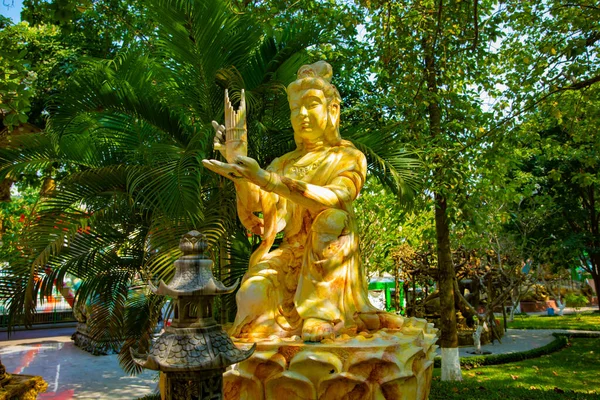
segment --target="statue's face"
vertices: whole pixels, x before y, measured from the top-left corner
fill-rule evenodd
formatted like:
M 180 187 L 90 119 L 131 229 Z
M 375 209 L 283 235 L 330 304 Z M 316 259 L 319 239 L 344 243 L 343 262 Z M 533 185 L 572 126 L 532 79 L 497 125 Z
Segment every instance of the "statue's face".
M 289 98 L 291 113 L 291 121 L 294 132 L 302 139 L 314 141 L 323 138 L 328 124 L 329 105 L 323 91 L 319 89 L 305 89 L 307 90 L 294 91 L 290 93 Z

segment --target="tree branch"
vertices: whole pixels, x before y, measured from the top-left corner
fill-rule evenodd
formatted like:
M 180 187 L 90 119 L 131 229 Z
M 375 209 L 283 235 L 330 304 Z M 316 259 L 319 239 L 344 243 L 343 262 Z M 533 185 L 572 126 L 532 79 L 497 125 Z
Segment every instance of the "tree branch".
M 472 50 L 475 51 L 477 47 L 479 37 L 478 16 L 478 0 L 474 0 L 474 37 L 472 46 Z
M 473 314 L 477 316 L 481 323 L 482 321 L 483 323 L 483 318 L 466 299 L 465 299 L 460 290 L 457 279 L 454 279 L 454 292 L 459 301 L 459 304 L 469 311 Z
M 437 40 L 440 32 L 442 28 L 442 18 L 443 4 L 443 0 L 439 0 L 439 4 L 437 12 L 437 28 L 435 33 L 434 40 L 432 46 L 432 53 L 435 57 L 435 52 L 437 44 Z
M 517 118 L 526 112 L 536 107 L 536 106 L 555 94 L 566 91 L 582 90 L 600 81 L 600 75 L 595 76 L 586 80 L 552 90 L 542 96 L 537 100 L 519 110 L 513 114 L 501 119 L 496 125 L 470 141 L 461 146 L 456 152 L 461 153 L 469 147 L 473 146 L 479 143 L 487 137 L 501 128 L 506 123 Z M 453 158 L 449 158 L 447 162 L 439 168 L 445 168 L 449 162 L 454 160 Z
M 598 75 L 580 82 L 574 83 L 571 85 L 556 89 L 558 90 L 556 91 L 563 91 L 580 90 L 588 87 L 598 82 L 600 82 L 600 75 Z

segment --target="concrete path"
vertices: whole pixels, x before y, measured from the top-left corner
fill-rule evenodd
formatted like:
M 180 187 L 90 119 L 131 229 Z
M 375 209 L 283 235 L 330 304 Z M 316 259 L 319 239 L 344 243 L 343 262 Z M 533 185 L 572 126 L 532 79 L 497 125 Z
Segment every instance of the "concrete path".
M 41 395 L 40 399 L 68 400 L 73 399 L 99 399 L 103 400 L 122 399 L 135 399 L 154 392 L 157 386 L 157 374 L 149 370 L 137 376 L 130 376 L 124 373 L 119 366 L 117 356 L 94 356 L 74 346 L 70 339 L 75 327 L 60 328 L 29 331 L 17 331 L 8 339 L 5 332 L 0 332 L 0 357 L 8 372 L 42 376 L 49 385 L 47 392 Z M 509 329 L 502 342 L 482 346 L 483 350 L 494 354 L 520 352 L 543 346 L 555 340 L 551 334 L 557 330 L 523 330 Z M 464 347 L 459 349 L 461 357 L 473 356 L 474 347 Z
M 136 376 L 128 376 L 119 366 L 117 355 L 94 356 L 74 346 L 70 338 L 75 331 L 75 327 L 28 331 L 17 331 L 7 340 L 6 332 L 0 332 L 0 357 L 8 372 L 17 374 L 40 375 L 49 385 L 47 391 L 37 398 L 44 400 L 51 399 L 59 400 L 82 399 L 125 399 L 129 400 L 138 398 L 154 392 L 158 382 L 158 374 L 150 370 Z
M 551 333 L 558 332 L 562 333 L 581 332 L 585 332 L 600 336 L 600 331 L 555 330 L 548 330 L 540 329 L 530 330 L 508 329 L 503 338 L 501 343 L 496 342 L 481 346 L 482 350 L 495 354 L 512 353 L 521 352 L 544 346 L 552 342 L 556 338 Z M 464 346 L 459 349 L 459 353 L 460 357 L 465 357 L 474 356 L 475 347 Z M 582 307 L 578 312 L 591 312 L 599 310 L 596 306 L 592 307 Z M 573 314 L 577 311 L 569 306 L 564 309 L 564 314 Z M 546 315 L 548 312 L 532 312 L 528 315 Z M 495 314 L 498 319 L 502 318 L 502 314 Z M 441 350 L 437 349 L 438 355 L 441 355 Z
M 586 331 L 564 330 L 530 330 L 508 329 L 502 339 L 502 343 L 495 342 L 481 346 L 482 351 L 494 354 L 516 353 L 526 351 L 545 346 L 555 340 L 555 336 L 551 335 L 555 332 L 564 333 L 571 333 L 582 332 L 591 333 L 600 337 L 600 331 Z M 460 357 L 465 357 L 474 356 L 475 347 L 471 346 L 459 347 L 459 353 Z M 441 355 L 441 350 L 437 348 L 438 355 Z

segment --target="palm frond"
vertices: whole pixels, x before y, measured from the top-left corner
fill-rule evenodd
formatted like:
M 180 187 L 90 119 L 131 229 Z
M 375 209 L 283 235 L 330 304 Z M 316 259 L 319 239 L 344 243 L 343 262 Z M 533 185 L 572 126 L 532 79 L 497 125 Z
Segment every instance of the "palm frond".
M 22 135 L 0 151 L 0 174 L 13 176 L 54 166 L 60 175 L 56 191 L 40 203 L 32 220 L 22 234 L 22 250 L 11 255 L 6 276 L 0 276 L 0 297 L 9 300 L 11 322 L 31 314 L 39 294 L 48 293 L 70 275 L 82 279 L 76 301 L 88 303 L 94 310 L 90 316 L 90 332 L 115 344 L 128 336 L 124 349 L 138 342 L 147 344 L 162 301 L 146 293 L 131 293 L 136 278 L 169 280 L 173 272 L 173 263 L 180 255 L 178 245 L 180 237 L 189 230 L 196 229 L 204 233 L 213 249 L 226 242 L 231 246 L 229 263 L 219 266 L 227 283 L 239 277 L 246 271 L 250 242 L 236 220 L 236 200 L 232 184 L 204 169 L 200 161 L 212 154 L 213 130 L 210 123 L 223 118 L 223 92 L 227 87 L 234 102 L 242 88 L 247 92 L 250 152 L 263 166 L 294 146 L 285 89 L 300 66 L 308 61 L 304 49 L 319 40 L 319 31 L 301 24 L 273 35 L 254 22 L 251 15 L 232 14 L 227 2 L 220 0 L 152 0 L 149 5 L 158 24 L 156 45 L 151 48 L 124 51 L 113 60 L 86 60 L 85 66 L 72 76 L 64 92 L 52 98 L 47 132 L 41 135 Z M 136 370 L 127 353 L 121 353 L 121 361 L 128 371 Z
M 369 170 L 383 185 L 393 191 L 405 205 L 410 206 L 416 192 L 422 187 L 422 164 L 413 152 L 405 150 L 395 132 L 396 126 L 392 125 L 375 129 L 366 125 L 357 125 L 344 130 L 345 138 L 351 141 L 366 156 Z

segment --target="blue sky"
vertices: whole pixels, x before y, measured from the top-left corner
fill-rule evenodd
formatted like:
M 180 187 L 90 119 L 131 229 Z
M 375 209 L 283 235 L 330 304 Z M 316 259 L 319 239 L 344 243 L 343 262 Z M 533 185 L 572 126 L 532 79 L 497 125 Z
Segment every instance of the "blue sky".
M 23 0 L 1 0 L 0 7 L 0 15 L 11 18 L 15 23 L 20 21 L 20 14 L 22 7 Z M 14 2 L 14 7 L 13 5 Z

